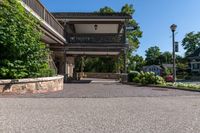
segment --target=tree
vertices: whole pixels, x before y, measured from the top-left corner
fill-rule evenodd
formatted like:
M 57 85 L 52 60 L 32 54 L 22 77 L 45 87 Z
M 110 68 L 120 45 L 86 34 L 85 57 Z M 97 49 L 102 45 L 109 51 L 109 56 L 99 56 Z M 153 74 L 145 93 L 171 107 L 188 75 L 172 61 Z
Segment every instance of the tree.
M 100 57 L 96 58 L 88 57 L 85 59 L 85 69 L 84 67 L 85 72 L 105 72 L 103 73 L 111 72 L 115 72 L 116 69 L 115 68 L 114 59 L 111 57 Z
M 139 48 L 139 44 L 140 44 L 139 38 L 143 37 L 142 36 L 142 30 L 141 32 L 139 24 L 135 21 L 137 20 L 132 19 L 127 21 L 128 25 L 134 27 L 134 30 L 133 31 L 129 31 L 125 34 L 127 34 L 127 36 L 129 43 L 130 47 L 128 53 L 129 51 L 129 58 L 135 50 Z M 135 11 L 133 7 L 133 5 L 131 5 L 125 4 L 121 9 L 121 13 L 123 13 L 127 14 L 131 16 L 133 16 Z
M 111 8 L 106 6 L 102 8 L 100 8 L 99 12 L 102 13 L 113 13 L 115 11 Z
M 145 61 L 146 60 L 148 65 L 156 65 L 160 64 L 160 61 L 157 59 L 159 58 L 161 54 L 160 49 L 158 46 L 154 46 L 154 47 L 147 48 L 149 49 L 145 51 L 147 53 L 145 55 L 146 57 Z
M 163 63 L 167 64 L 171 64 L 172 62 L 172 53 L 167 51 L 162 53 L 161 54 L 159 58 L 161 64 L 165 64 Z
M 187 33 L 182 41 L 182 45 L 186 51 L 185 54 L 187 56 L 193 53 L 196 49 L 200 47 L 200 32 L 195 33 L 193 32 L 189 32 L 191 33 Z
M 188 59 L 183 57 L 179 55 L 176 55 L 176 61 L 177 69 L 179 69 L 186 70 L 188 66 Z
M 141 71 L 143 67 L 143 65 L 144 67 L 146 63 L 142 56 L 141 56 L 137 54 L 134 56 L 133 55 L 131 59 L 130 60 L 130 64 L 128 65 L 131 65 L 128 67 L 130 72 L 132 70 Z M 132 65 L 133 67 L 133 64 L 135 69 L 134 70 L 132 66 L 131 68 Z
M 121 12 L 124 13 L 131 15 L 133 15 L 133 14 L 135 11 L 132 4 L 128 5 L 129 4 L 125 4 L 121 9 Z
M 51 76 L 52 74 L 49 67 L 48 62 L 48 51 L 45 46 L 45 44 L 41 43 L 41 33 L 38 29 L 38 23 L 34 17 L 30 14 L 25 11 L 25 10 L 17 0 L 2 0 L 0 3 L 0 60 L 0 78 L 5 78 L 3 79 L 9 78 L 13 79 L 18 78 L 39 77 L 46 76 Z

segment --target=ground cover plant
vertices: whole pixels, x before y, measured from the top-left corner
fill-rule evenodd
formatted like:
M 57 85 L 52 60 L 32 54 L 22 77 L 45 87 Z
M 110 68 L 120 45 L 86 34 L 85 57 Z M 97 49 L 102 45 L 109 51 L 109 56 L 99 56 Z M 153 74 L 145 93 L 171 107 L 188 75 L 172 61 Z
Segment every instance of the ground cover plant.
M 196 90 L 200 90 L 200 84 L 195 84 L 187 83 L 183 83 L 177 82 L 179 83 L 167 83 L 166 86 L 170 87 L 174 87 L 183 89 Z

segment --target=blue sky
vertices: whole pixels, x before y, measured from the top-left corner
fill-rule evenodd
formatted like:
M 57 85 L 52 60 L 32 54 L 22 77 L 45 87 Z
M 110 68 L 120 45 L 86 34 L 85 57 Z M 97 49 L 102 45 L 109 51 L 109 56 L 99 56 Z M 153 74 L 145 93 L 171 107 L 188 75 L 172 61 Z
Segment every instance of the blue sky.
M 174 23 L 178 25 L 176 37 L 176 41 L 181 42 L 187 32 L 194 31 L 200 31 L 200 0 L 41 0 L 44 5 L 51 11 L 56 12 L 62 11 L 71 12 L 92 12 L 97 10 L 102 7 L 107 6 L 112 7 L 116 11 L 120 11 L 121 7 L 126 3 L 133 4 L 136 11 L 133 17 L 140 25 L 143 32 L 143 36 L 140 40 L 141 43 L 139 48 L 136 53 L 143 56 L 145 55 L 145 50 L 150 47 L 156 45 L 160 47 L 161 51 L 171 51 L 172 48 L 171 37 L 170 25 Z M 181 47 L 180 50 L 179 55 L 183 55 L 184 51 Z

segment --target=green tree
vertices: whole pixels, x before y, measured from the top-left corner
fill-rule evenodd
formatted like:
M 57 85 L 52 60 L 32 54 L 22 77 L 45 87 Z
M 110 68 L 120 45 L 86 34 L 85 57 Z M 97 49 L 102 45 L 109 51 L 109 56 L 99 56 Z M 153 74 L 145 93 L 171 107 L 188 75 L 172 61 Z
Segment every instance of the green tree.
M 162 53 L 161 54 L 159 58 L 161 64 L 171 64 L 172 62 L 172 53 L 167 51 Z
M 188 63 L 189 65 L 188 59 L 179 55 L 176 55 L 176 61 L 177 69 L 186 70 L 188 67 Z
M 158 46 L 154 46 L 154 47 L 147 48 L 149 49 L 144 52 L 146 52 L 145 57 L 146 55 L 146 59 L 145 59 L 148 65 L 154 65 L 152 64 L 156 65 L 160 64 L 159 58 L 161 54 L 160 49 Z
M 32 15 L 25 11 L 25 10 L 17 0 L 1 0 L 0 5 L 0 62 L 0 78 L 13 78 L 11 79 L 20 78 L 33 77 L 50 76 L 51 74 L 48 63 L 48 51 L 45 46 L 45 44 L 41 43 L 41 33 L 38 29 L 38 23 Z
M 128 5 L 130 4 L 125 4 L 121 9 L 121 13 L 125 13 L 130 15 L 134 15 L 133 14 L 135 11 L 132 4 Z
M 115 11 L 111 8 L 106 6 L 102 8 L 100 8 L 99 12 L 102 13 L 113 13 Z
M 132 20 L 127 20 L 129 21 L 125 23 L 129 24 L 127 25 L 130 26 L 134 27 L 134 30 L 133 31 L 129 31 L 125 34 L 127 34 L 127 36 L 129 43 L 130 47 L 129 48 L 129 56 L 131 56 L 134 51 L 139 48 L 140 41 L 139 40 L 142 36 L 142 30 L 141 32 L 139 24 L 136 21 L 135 19 L 130 19 Z M 135 11 L 132 4 L 128 5 L 129 4 L 125 4 L 121 9 L 121 13 L 123 13 L 127 14 L 131 16 L 133 16 Z
M 182 45 L 185 50 L 186 50 L 185 55 L 187 56 L 193 53 L 196 49 L 200 47 L 200 32 L 195 33 L 193 32 L 189 32 L 191 33 L 187 33 L 182 41 Z
M 146 63 L 143 57 L 137 54 L 134 56 L 133 55 L 130 61 L 130 64 L 128 64 L 134 66 L 135 69 L 131 69 L 131 67 L 127 67 L 129 68 L 129 72 L 131 70 L 141 71 L 143 67 L 143 65 L 144 67 Z

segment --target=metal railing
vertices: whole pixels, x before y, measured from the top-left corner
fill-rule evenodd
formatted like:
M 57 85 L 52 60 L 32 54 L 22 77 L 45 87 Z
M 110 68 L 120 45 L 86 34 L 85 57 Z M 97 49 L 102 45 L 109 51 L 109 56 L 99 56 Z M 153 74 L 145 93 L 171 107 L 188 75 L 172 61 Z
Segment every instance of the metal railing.
M 109 34 L 105 33 L 107 34 L 102 33 L 104 34 L 83 34 L 75 33 L 73 34 L 68 34 L 67 36 L 69 44 L 70 43 L 118 43 L 122 44 L 120 43 L 125 43 L 124 40 L 125 40 L 124 38 L 124 34 L 113 34 L 107 33 Z
M 64 29 L 62 25 L 58 22 L 52 14 L 48 12 L 48 10 L 38 1 L 40 0 L 21 0 L 28 6 L 36 13 L 55 30 L 61 35 L 64 37 Z

